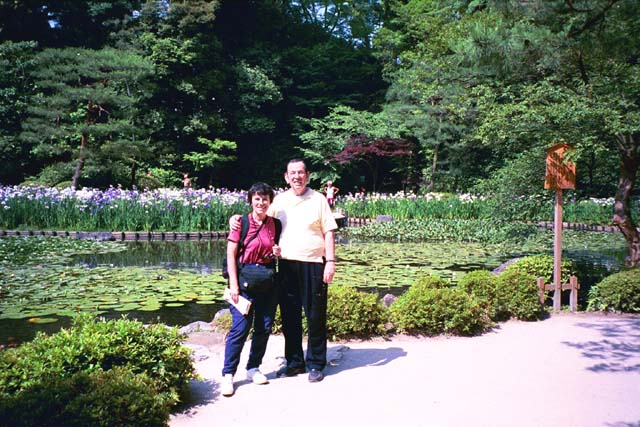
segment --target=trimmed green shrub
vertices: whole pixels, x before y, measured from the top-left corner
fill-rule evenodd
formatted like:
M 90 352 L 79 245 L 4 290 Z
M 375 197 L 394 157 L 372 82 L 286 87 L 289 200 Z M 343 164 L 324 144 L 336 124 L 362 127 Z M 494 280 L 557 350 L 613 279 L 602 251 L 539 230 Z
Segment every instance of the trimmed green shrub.
M 145 374 L 159 383 L 161 393 L 158 398 L 178 401 L 180 393 L 185 390 L 190 379 L 195 377 L 195 371 L 190 357 L 191 351 L 182 345 L 184 337 L 179 334 L 176 328 L 169 328 L 162 324 L 146 326 L 137 321 L 125 319 L 114 320 L 96 319 L 88 314 L 81 314 L 74 321 L 73 326 L 50 336 L 40 333 L 35 339 L 16 348 L 0 352 L 0 399 L 39 384 L 43 378 L 61 377 L 68 378 L 79 372 L 107 371 L 117 367 L 125 367 L 135 374 Z
M 378 299 L 376 294 L 359 291 L 355 288 L 350 286 L 330 286 L 328 290 L 327 315 L 327 333 L 329 338 L 333 340 L 356 337 L 363 338 L 386 333 L 385 324 L 388 320 L 388 311 Z M 274 319 L 273 333 L 282 333 L 282 322 L 279 306 Z M 305 313 L 302 309 L 302 317 L 303 335 L 308 332 Z
M 388 318 L 388 311 L 378 299 L 376 294 L 363 292 L 349 286 L 330 286 L 328 290 L 327 323 L 328 336 L 333 340 L 354 337 L 363 338 L 386 333 L 384 325 Z
M 492 320 L 501 320 L 508 319 L 509 315 L 508 311 L 500 294 L 500 289 L 498 286 L 498 276 L 485 270 L 477 270 L 464 275 L 459 281 L 458 286 L 461 290 L 476 297 L 480 303 L 484 305 L 488 312 L 489 316 Z
M 545 283 L 553 283 L 553 279 L 554 259 L 552 255 L 542 255 L 527 256 L 518 260 L 505 268 L 504 272 L 517 270 L 525 272 L 532 275 L 536 278 L 541 277 L 545 279 Z M 576 267 L 574 261 L 563 259 L 561 263 L 561 283 L 569 283 L 569 277 L 576 274 Z
M 631 269 L 614 274 L 607 277 L 592 287 L 589 292 L 587 310 L 592 311 L 596 310 L 635 313 L 640 313 L 640 269 Z
M 160 384 L 144 374 L 135 374 L 123 367 L 116 367 L 108 371 L 76 372 L 68 378 L 50 374 L 16 394 L 5 396 L 0 400 L 0 417 L 6 424 L 15 427 L 83 427 L 87 426 L 104 427 L 144 426 L 149 427 L 163 427 L 167 425 L 172 401 L 163 397 Z
M 476 298 L 456 288 L 436 288 L 428 285 L 423 282 L 416 282 L 390 306 L 391 320 L 398 331 L 412 333 L 420 333 L 428 335 L 436 335 L 444 333 L 467 336 L 477 334 L 489 327 L 491 323 L 486 310 Z
M 448 282 L 444 279 L 436 276 L 428 275 L 422 275 L 414 282 L 414 286 L 419 287 L 438 289 L 442 289 L 450 287 Z
M 543 313 L 543 308 L 539 301 L 538 293 L 538 289 L 535 276 L 519 269 L 510 269 L 505 271 L 498 276 L 498 310 L 503 311 L 520 320 L 535 320 L 540 318 Z

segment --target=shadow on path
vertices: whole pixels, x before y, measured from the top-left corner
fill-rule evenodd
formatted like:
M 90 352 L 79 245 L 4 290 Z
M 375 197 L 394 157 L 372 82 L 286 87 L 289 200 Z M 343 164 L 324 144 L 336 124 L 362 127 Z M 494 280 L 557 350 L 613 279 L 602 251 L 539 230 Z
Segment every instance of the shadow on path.
M 204 405 L 214 402 L 220 395 L 218 390 L 219 386 L 214 380 L 191 380 L 185 396 L 182 396 L 183 400 L 176 407 L 172 408 L 172 413 L 181 413 L 188 414 L 198 407 Z
M 617 422 L 609 423 L 605 424 L 605 427 L 640 427 L 640 421 L 635 421 L 637 422 Z
M 594 365 L 588 367 L 587 369 L 594 372 L 631 372 L 640 373 L 640 318 L 630 318 L 604 322 L 579 322 L 575 326 L 596 330 L 605 338 L 601 340 L 578 342 L 563 341 L 563 344 L 581 351 L 582 356 L 594 361 Z M 611 424 L 617 427 L 640 427 L 640 422 L 629 424 Z
M 408 353 L 400 347 L 391 347 L 383 349 L 375 348 L 351 348 L 347 345 L 340 345 L 329 349 L 328 354 L 328 365 L 326 369 L 326 374 L 332 375 L 346 370 L 367 367 L 383 366 L 400 357 L 405 357 Z

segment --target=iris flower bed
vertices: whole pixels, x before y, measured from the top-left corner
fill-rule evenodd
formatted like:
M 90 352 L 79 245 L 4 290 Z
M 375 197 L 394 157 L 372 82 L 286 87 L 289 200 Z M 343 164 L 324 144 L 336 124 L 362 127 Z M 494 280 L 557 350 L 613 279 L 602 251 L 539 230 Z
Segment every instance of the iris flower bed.
M 246 203 L 246 192 L 222 189 L 180 190 L 176 189 L 138 190 L 129 190 L 111 187 L 106 190 L 90 189 L 75 190 L 71 188 L 61 189 L 42 187 L 1 186 L 0 191 L 0 227 L 6 229 L 25 229 L 95 231 L 208 231 L 228 229 L 227 221 L 231 214 L 245 212 L 248 207 Z
M 459 195 L 448 193 L 429 193 L 422 195 L 400 192 L 395 194 L 371 193 L 365 196 L 349 194 L 338 198 L 338 206 L 352 217 L 365 218 L 375 218 L 381 215 L 390 215 L 396 220 L 445 219 L 472 220 L 535 221 L 552 221 L 554 216 L 554 196 L 551 192 L 546 196 L 520 196 L 514 195 L 508 206 L 504 205 L 504 201 L 499 202 L 490 197 L 482 197 L 466 194 Z M 612 222 L 614 198 L 602 199 L 593 198 L 577 200 L 566 198 L 563 205 L 563 220 L 569 222 L 604 225 Z M 634 202 L 634 211 L 639 203 Z
M 25 229 L 91 231 L 212 231 L 227 230 L 228 217 L 235 213 L 247 212 L 246 191 L 230 191 L 226 189 L 182 189 L 128 190 L 113 187 L 103 190 L 86 188 L 79 190 L 42 187 L 0 186 L 0 229 Z M 444 193 L 430 193 L 423 195 L 408 193 L 385 194 L 372 192 L 364 197 L 359 195 L 346 195 L 339 198 L 338 207 L 347 212 L 350 217 L 373 218 L 382 215 L 390 215 L 395 220 L 418 220 L 429 219 L 462 220 L 544 221 L 553 221 L 553 198 L 516 197 L 510 206 L 498 206 L 492 198 Z M 565 201 L 563 215 L 564 221 L 591 224 L 611 224 L 613 199 L 585 199 L 577 201 Z

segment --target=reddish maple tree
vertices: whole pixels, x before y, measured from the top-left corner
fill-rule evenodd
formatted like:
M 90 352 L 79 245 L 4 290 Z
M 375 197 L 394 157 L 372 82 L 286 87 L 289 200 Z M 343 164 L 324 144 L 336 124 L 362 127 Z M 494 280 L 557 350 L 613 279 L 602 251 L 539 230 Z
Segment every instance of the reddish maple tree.
M 408 140 L 396 138 L 381 138 L 375 139 L 365 135 L 361 134 L 350 137 L 347 141 L 343 150 L 332 157 L 332 160 L 342 165 L 345 165 L 357 162 L 364 162 L 368 167 L 372 176 L 373 191 L 375 191 L 378 183 L 381 163 L 383 159 L 388 158 L 409 157 L 413 155 L 414 149 L 414 144 Z

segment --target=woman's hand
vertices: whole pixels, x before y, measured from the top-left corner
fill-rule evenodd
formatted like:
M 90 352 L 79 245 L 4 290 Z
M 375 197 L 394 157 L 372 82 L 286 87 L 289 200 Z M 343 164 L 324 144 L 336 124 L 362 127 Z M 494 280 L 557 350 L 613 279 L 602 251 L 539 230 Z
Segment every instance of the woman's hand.
M 236 283 L 235 285 L 231 284 L 230 285 L 230 295 L 234 303 L 237 304 L 239 299 L 240 292 L 239 289 L 239 287 Z

